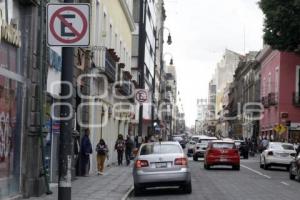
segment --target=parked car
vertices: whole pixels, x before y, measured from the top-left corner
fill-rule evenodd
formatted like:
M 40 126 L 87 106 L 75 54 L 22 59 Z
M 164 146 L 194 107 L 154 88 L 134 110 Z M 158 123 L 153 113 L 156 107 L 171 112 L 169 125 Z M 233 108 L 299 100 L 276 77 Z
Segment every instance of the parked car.
M 234 140 L 235 145 L 238 150 L 242 142 L 245 142 L 242 140 Z
M 209 143 L 206 153 L 205 152 L 204 167 L 206 169 L 210 169 L 211 166 L 220 165 L 230 165 L 235 170 L 240 170 L 240 158 L 238 150 L 235 145 L 233 141 L 216 140 Z
M 297 177 L 298 177 L 298 181 L 300 182 L 300 152 L 292 161 L 290 165 L 289 174 L 290 179 L 293 180 Z
M 149 187 L 170 186 L 179 186 L 187 193 L 192 193 L 191 175 L 190 170 L 188 164 L 188 160 L 184 153 L 182 148 L 178 142 L 161 142 L 159 143 L 150 143 L 142 144 L 135 160 L 135 164 L 133 169 L 134 189 L 136 195 L 139 195 L 144 189 Z
M 208 145 L 208 142 L 203 142 L 201 143 L 197 143 L 194 148 L 193 153 L 193 159 L 194 161 L 198 161 L 198 158 L 204 158 L 204 155 Z
M 210 142 L 218 139 L 215 137 L 204 136 L 200 138 L 198 142 L 195 146 L 193 152 L 193 160 L 196 161 L 199 159 L 197 158 L 204 158 L 204 155 L 206 151 L 207 147 L 209 143 Z
M 178 142 L 182 147 L 184 149 L 186 147 L 186 143 L 184 139 L 180 136 L 174 136 L 173 138 L 172 136 L 172 141 Z
M 293 145 L 289 143 L 273 142 L 269 142 L 265 150 L 261 153 L 260 158 L 260 167 L 265 169 L 266 170 L 270 168 L 271 166 L 275 166 L 286 167 L 288 171 L 289 170 L 290 164 L 294 158 L 296 154 L 296 153 L 295 149 Z
M 248 159 L 249 155 L 249 147 L 245 141 L 242 141 L 240 144 L 238 150 L 239 148 L 240 157 L 241 155 L 244 159 Z
M 187 144 L 187 156 L 190 157 L 193 155 L 194 148 L 197 142 L 196 142 L 192 140 L 190 140 Z

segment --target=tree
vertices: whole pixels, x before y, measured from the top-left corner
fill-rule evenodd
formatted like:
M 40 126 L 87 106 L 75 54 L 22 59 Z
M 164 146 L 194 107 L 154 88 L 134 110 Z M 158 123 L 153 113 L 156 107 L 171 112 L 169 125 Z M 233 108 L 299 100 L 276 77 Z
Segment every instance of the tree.
M 284 51 L 292 51 L 300 53 L 300 0 L 260 0 L 259 5 L 265 15 L 264 28 L 264 39 L 265 43 L 270 45 L 272 48 Z

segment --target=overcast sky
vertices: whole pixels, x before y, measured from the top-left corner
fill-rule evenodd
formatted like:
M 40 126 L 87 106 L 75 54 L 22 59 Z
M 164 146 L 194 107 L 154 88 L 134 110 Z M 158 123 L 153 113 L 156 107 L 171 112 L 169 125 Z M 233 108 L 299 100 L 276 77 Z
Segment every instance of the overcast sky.
M 263 15 L 257 4 L 258 0 L 165 0 L 166 11 L 167 17 L 165 26 L 170 29 L 173 41 L 171 46 L 165 45 L 165 52 L 170 52 L 173 56 L 177 71 L 178 85 L 183 106 L 186 116 L 186 121 L 188 126 L 193 126 L 196 118 L 196 102 L 197 98 L 207 98 L 208 92 L 208 83 L 212 76 L 217 63 L 220 61 L 225 48 L 244 54 L 244 48 L 246 52 L 253 50 L 259 51 L 262 47 L 262 43 Z M 164 59 L 169 60 L 170 56 L 166 53 Z

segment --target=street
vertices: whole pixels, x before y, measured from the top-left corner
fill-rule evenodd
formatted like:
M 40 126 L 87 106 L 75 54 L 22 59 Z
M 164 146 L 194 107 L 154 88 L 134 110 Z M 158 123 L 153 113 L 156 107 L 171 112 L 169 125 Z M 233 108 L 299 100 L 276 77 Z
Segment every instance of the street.
M 273 168 L 267 171 L 259 168 L 259 162 L 258 157 L 254 158 L 249 158 L 249 160 L 241 160 L 241 171 L 234 171 L 229 167 L 214 167 L 210 170 L 204 170 L 202 161 L 195 162 L 190 159 L 189 163 L 192 174 L 193 193 L 189 195 L 183 193 L 175 188 L 148 190 L 142 195 L 138 197 L 131 196 L 129 199 L 175 199 L 183 199 L 216 200 L 242 200 L 240 199 L 249 200 L 288 200 L 299 199 L 300 191 L 299 189 L 300 183 L 296 181 L 290 181 L 288 173 L 284 168 Z

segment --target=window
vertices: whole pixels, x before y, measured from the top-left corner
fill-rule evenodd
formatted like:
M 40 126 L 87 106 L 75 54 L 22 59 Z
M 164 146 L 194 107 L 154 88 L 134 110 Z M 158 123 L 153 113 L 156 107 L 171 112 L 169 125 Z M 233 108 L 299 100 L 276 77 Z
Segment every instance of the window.
M 276 67 L 275 72 L 275 100 L 278 101 L 279 86 L 279 67 Z
M 262 91 L 262 96 L 265 97 L 266 95 L 266 78 L 263 78 Z
M 112 42 L 113 44 L 112 40 L 113 36 L 112 33 L 113 35 L 112 30 L 112 26 L 110 23 L 109 34 L 109 47 L 112 48 L 113 46 Z
M 115 47 L 114 48 L 116 52 L 118 48 L 118 36 L 119 35 L 115 34 L 115 42 L 114 43 Z
M 107 16 L 104 12 L 103 21 L 103 35 L 102 33 L 103 39 L 103 43 L 105 47 L 106 45 L 106 36 L 107 32 L 106 34 L 107 29 L 106 31 L 107 21 Z
M 268 94 L 271 93 L 271 72 L 269 72 L 268 77 L 268 91 L 267 92 Z
M 299 98 L 300 90 L 300 66 L 296 66 L 296 84 L 295 88 L 296 92 L 296 94 Z
M 120 41 L 119 52 L 120 59 L 122 62 L 122 41 Z
M 230 149 L 234 148 L 235 144 L 234 146 L 234 143 L 213 143 L 212 146 L 213 148 L 224 149 Z
M 175 144 L 146 144 L 148 145 L 144 145 L 141 150 L 140 155 L 160 154 L 167 154 L 182 153 L 181 147 L 179 145 Z

